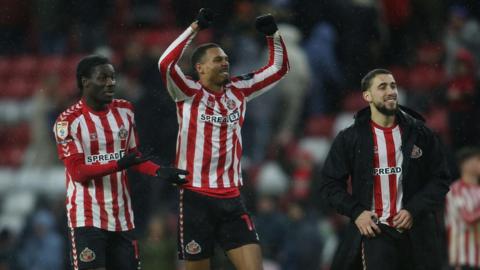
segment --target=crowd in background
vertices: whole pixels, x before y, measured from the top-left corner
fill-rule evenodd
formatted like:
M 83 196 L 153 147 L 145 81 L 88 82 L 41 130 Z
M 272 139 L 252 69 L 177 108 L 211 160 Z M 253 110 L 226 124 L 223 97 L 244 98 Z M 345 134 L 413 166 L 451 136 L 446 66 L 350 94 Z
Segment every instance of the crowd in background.
M 249 103 L 244 129 L 244 185 L 242 192 L 253 215 L 260 236 L 266 270 L 327 269 L 340 237 L 345 219 L 332 213 L 320 200 L 316 188 L 321 167 L 333 138 L 342 129 L 352 123 L 355 112 L 367 105 L 362 99 L 359 87 L 361 78 L 372 68 L 383 67 L 392 71 L 400 89 L 400 103 L 419 111 L 427 120 L 427 125 L 439 133 L 450 155 L 465 146 L 478 145 L 480 95 L 478 90 L 480 51 L 480 2 L 447 0 L 350 0 L 340 1 L 282 0 L 188 1 L 152 0 L 0 0 L 0 62 L 27 56 L 40 59 L 52 56 L 77 60 L 80 56 L 92 53 L 103 54 L 111 59 L 117 72 L 117 97 L 132 101 L 136 109 L 136 121 L 142 149 L 152 149 L 160 164 L 171 164 L 174 159 L 177 130 L 175 105 L 164 88 L 157 67 L 158 58 L 179 33 L 192 22 L 201 4 L 217 12 L 214 25 L 200 34 L 198 42 L 214 41 L 220 44 L 229 56 L 232 74 L 242 74 L 262 66 L 267 58 L 264 38 L 253 27 L 254 17 L 267 12 L 274 14 L 289 52 L 291 71 L 281 83 L 265 95 Z M 58 114 L 79 98 L 72 74 L 58 71 L 28 77 L 38 82 L 38 91 L 20 100 L 1 94 L 0 135 L 12 126 L 26 123 L 29 134 L 27 150 L 21 155 L 22 164 L 16 170 L 62 166 L 56 155 L 52 126 Z M 36 204 L 19 234 L 0 227 L 0 270 L 44 270 L 69 269 L 64 197 L 41 194 L 35 198 Z M 176 229 L 177 199 L 176 188 L 130 172 L 136 224 L 141 245 L 143 269 L 182 269 L 176 258 Z M 218 252 L 213 269 L 230 269 L 224 255 Z M 7 117 L 9 109 L 29 112 L 26 116 Z M 191 72 L 188 62 L 191 53 L 190 49 L 185 52 L 182 67 Z M 10 144 L 21 138 L 8 138 Z M 452 159 L 452 171 L 457 171 Z

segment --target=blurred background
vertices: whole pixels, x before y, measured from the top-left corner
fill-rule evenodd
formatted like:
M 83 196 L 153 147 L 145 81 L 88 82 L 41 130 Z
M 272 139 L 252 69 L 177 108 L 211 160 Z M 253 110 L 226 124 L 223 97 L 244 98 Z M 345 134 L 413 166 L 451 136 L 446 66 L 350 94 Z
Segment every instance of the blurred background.
M 361 79 L 371 68 L 382 67 L 391 70 L 399 86 L 400 103 L 419 111 L 427 120 L 427 125 L 440 134 L 449 154 L 466 145 L 479 145 L 479 102 L 480 18 L 480 1 L 430 0 L 269 0 L 258 1 L 238 0 L 205 0 L 201 1 L 167 0 L 0 0 L 0 270 L 46 270 L 69 269 L 65 203 L 64 167 L 57 157 L 52 128 L 57 115 L 80 98 L 75 85 L 75 68 L 80 58 L 93 52 L 110 57 L 117 71 L 117 97 L 132 101 L 136 108 L 136 121 L 143 150 L 152 149 L 161 164 L 167 165 L 174 161 L 177 126 L 175 106 L 163 86 L 157 68 L 158 58 L 166 48 L 193 20 L 200 7 L 211 7 L 219 14 L 212 28 L 204 31 L 195 40 L 196 44 L 211 41 L 221 44 L 231 59 L 231 73 L 237 75 L 261 67 L 267 59 L 264 37 L 255 31 L 253 23 L 256 16 L 269 11 L 274 15 L 287 45 L 292 71 L 277 87 L 249 104 L 243 132 L 244 152 L 243 164 L 245 185 L 242 192 L 253 215 L 261 238 L 266 270 L 322 269 L 327 270 L 347 220 L 335 214 L 319 201 L 316 189 L 321 168 L 332 140 L 339 131 L 352 123 L 354 113 L 365 106 L 359 88 Z M 182 269 L 182 264 L 176 260 L 176 236 L 177 194 L 174 188 L 146 176 L 130 173 L 136 224 L 144 269 Z M 214 269 L 232 269 L 220 250 L 214 258 Z M 184 59 L 189 59 L 192 50 L 186 50 Z M 183 62 L 184 69 L 189 73 L 188 61 Z M 452 171 L 459 176 L 452 159 Z

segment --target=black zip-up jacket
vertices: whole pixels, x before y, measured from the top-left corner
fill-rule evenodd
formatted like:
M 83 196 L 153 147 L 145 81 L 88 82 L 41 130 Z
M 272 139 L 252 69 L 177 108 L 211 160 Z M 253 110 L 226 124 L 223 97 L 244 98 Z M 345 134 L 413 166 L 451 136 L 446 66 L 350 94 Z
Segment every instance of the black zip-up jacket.
M 443 147 L 439 139 L 430 129 L 425 126 L 423 118 L 417 113 L 405 107 L 400 106 L 396 119 L 402 131 L 402 145 L 403 161 L 402 168 L 403 208 L 409 211 L 413 217 L 413 225 L 411 229 L 406 231 L 411 239 L 416 269 L 439 270 L 441 261 L 440 257 L 441 247 L 440 235 L 441 229 L 436 215 L 443 205 L 451 180 Z M 354 124 L 340 132 L 334 141 L 323 167 L 320 188 L 322 200 L 339 213 L 349 217 L 351 221 L 347 229 L 344 239 L 340 245 L 332 265 L 332 270 L 361 269 L 359 262 L 361 235 L 354 222 L 363 211 L 371 209 L 373 192 L 373 136 L 370 125 L 371 117 L 370 108 L 367 107 L 356 114 Z M 352 193 L 347 193 L 347 181 L 351 176 Z

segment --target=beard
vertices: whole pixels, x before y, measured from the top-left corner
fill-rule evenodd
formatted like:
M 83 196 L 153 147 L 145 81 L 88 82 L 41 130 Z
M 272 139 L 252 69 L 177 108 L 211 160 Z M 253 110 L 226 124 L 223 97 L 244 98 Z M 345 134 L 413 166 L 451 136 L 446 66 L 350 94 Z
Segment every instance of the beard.
M 391 116 L 395 115 L 398 110 L 398 103 L 396 103 L 394 108 L 390 109 L 386 108 L 384 104 L 380 103 L 373 103 L 373 104 L 377 110 L 381 113 L 386 116 Z

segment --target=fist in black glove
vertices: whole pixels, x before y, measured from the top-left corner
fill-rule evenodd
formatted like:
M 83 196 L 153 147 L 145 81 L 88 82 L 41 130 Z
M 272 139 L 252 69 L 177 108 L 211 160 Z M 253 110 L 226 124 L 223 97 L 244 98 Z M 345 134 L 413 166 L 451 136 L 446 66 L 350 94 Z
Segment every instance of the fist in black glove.
M 266 14 L 260 16 L 256 18 L 255 22 L 255 26 L 258 31 L 264 34 L 269 36 L 274 34 L 278 29 L 273 16 L 270 14 Z
M 157 177 L 160 179 L 172 183 L 170 184 L 181 185 L 187 183 L 187 180 L 184 178 L 180 178 L 180 174 L 184 176 L 189 174 L 189 172 L 188 171 L 175 168 L 167 167 L 162 167 L 157 170 Z
M 211 26 L 212 23 L 215 15 L 213 11 L 211 9 L 207 8 L 201 8 L 199 11 L 196 19 L 199 27 L 201 28 L 199 29 L 205 29 Z
M 117 162 L 118 168 L 121 170 L 123 170 L 135 165 L 148 161 L 151 158 L 148 156 L 140 156 L 135 152 L 131 152 L 120 158 Z

